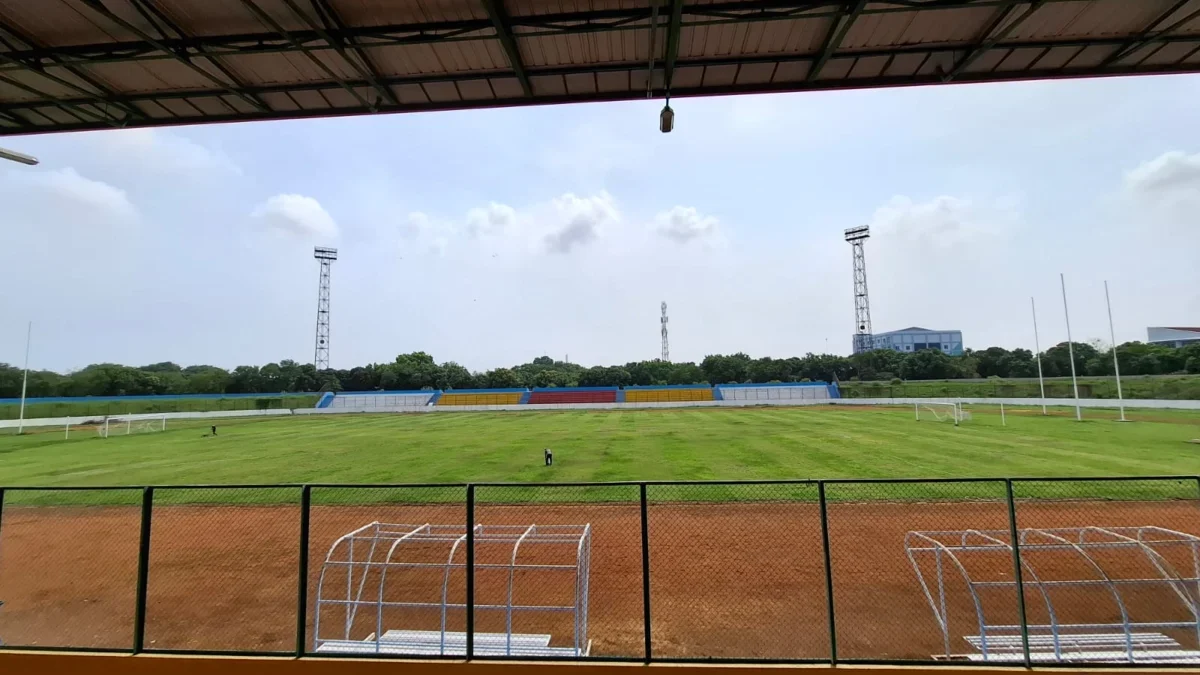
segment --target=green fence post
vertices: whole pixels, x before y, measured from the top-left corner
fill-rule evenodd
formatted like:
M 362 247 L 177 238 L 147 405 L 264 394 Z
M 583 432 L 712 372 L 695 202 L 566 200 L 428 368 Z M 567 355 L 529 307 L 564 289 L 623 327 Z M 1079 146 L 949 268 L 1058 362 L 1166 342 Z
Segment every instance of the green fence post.
M 640 483 L 639 488 L 640 510 L 641 544 L 642 582 L 643 604 L 644 646 L 644 662 L 649 663 L 652 659 L 652 640 L 650 590 L 650 569 L 648 531 L 648 511 L 647 488 L 646 483 Z
M 824 481 L 818 481 L 819 508 L 825 582 L 830 652 L 830 665 L 837 665 L 837 654 L 835 608 L 834 603 L 831 554 L 828 528 L 827 501 Z
M 1023 658 L 1025 668 L 1031 667 L 1028 628 L 1025 601 L 1023 590 L 1023 582 L 1020 552 L 1019 533 L 1017 525 L 1013 487 L 1012 479 L 1005 480 L 1009 527 L 1013 557 L 1015 587 L 1016 585 L 1018 617 L 1020 625 Z
M 148 573 L 154 487 L 144 487 L 142 496 L 137 578 L 133 652 L 135 654 L 140 653 L 144 648 L 147 601 Z
M 474 537 L 475 515 L 475 488 L 474 484 L 467 485 L 466 508 L 467 527 L 466 532 L 466 613 L 465 622 L 466 633 L 465 656 L 466 660 L 471 660 L 473 656 L 474 638 L 475 590 L 475 541 Z
M 301 492 L 300 532 L 297 600 L 296 657 L 304 657 L 306 645 L 308 576 L 310 528 L 311 486 L 304 485 Z

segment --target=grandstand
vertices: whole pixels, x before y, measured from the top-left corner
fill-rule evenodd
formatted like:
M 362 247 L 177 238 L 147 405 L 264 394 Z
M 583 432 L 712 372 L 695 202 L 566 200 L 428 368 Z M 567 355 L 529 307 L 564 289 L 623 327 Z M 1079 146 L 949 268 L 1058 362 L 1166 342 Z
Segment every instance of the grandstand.
M 626 402 L 633 403 L 692 402 L 707 401 L 714 401 L 713 388 L 703 385 L 676 385 L 672 386 L 660 386 L 628 387 L 624 392 L 624 398 Z
M 528 390 L 517 388 L 515 389 L 495 389 L 461 390 L 445 392 L 435 398 L 434 404 L 438 406 L 464 406 L 487 405 L 515 405 L 520 403 Z
M 526 402 L 530 404 L 567 404 L 590 403 L 617 403 L 619 388 L 615 387 L 581 387 L 559 388 L 535 388 Z
M 438 392 L 430 391 L 365 391 L 361 392 L 341 392 L 336 395 L 329 395 L 323 396 L 317 407 L 321 408 L 367 410 L 386 408 L 399 408 L 422 407 L 427 406 Z
M 831 385 L 823 382 L 805 383 L 740 384 L 720 385 L 714 390 L 716 400 L 736 401 L 813 400 L 822 400 L 840 398 L 836 385 Z
M 707 404 L 753 405 L 755 401 L 775 405 L 818 403 L 840 398 L 837 385 L 823 382 L 800 383 L 736 384 L 712 386 L 702 384 L 589 387 L 480 389 L 437 391 L 370 391 L 325 393 L 315 407 L 333 412 L 418 411 L 436 407 L 511 406 L 526 405 L 606 407 Z

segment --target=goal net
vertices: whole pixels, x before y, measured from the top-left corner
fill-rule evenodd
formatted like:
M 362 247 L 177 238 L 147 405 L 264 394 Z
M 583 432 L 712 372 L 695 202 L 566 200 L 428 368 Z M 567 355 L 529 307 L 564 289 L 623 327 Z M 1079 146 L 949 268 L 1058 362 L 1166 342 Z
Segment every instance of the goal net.
M 963 418 L 960 404 L 953 402 L 926 402 L 914 404 L 915 420 L 922 421 L 949 422 L 957 426 Z
M 165 431 L 166 427 L 166 414 L 146 414 L 144 415 L 131 415 L 107 417 L 99 428 L 100 436 L 106 438 L 115 435 L 126 435 Z

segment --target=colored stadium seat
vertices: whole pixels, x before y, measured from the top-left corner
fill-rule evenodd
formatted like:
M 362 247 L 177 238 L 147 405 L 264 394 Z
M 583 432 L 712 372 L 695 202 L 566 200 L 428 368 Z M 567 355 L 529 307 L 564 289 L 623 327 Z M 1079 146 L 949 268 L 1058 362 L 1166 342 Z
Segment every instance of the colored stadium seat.
M 646 388 L 631 388 L 625 390 L 625 401 L 631 403 L 674 402 L 714 401 L 712 388 L 708 387 L 695 387 L 693 388 L 664 388 L 660 389 Z
M 529 399 L 528 404 L 564 404 L 587 403 L 615 403 L 617 399 L 617 388 L 608 389 L 535 389 Z
M 499 405 L 518 405 L 524 392 L 517 391 L 515 392 L 445 392 L 436 402 L 437 406 Z

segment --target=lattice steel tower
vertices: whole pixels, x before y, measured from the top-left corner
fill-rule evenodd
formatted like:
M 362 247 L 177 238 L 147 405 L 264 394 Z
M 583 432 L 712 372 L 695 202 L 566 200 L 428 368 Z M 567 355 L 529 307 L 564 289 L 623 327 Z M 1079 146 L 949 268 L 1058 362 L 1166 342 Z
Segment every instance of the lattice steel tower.
M 661 304 L 661 360 L 665 362 L 670 362 L 669 352 L 667 303 L 664 300 Z
M 314 256 L 320 263 L 319 286 L 315 343 L 314 366 L 318 372 L 329 369 L 330 331 L 330 277 L 331 265 L 337 258 L 337 250 L 333 248 L 315 247 Z
M 855 312 L 855 331 L 853 339 L 853 352 L 858 353 L 872 349 L 872 331 L 865 264 L 864 245 L 865 240 L 869 238 L 869 226 L 862 226 L 845 230 L 845 240 L 852 245 Z

